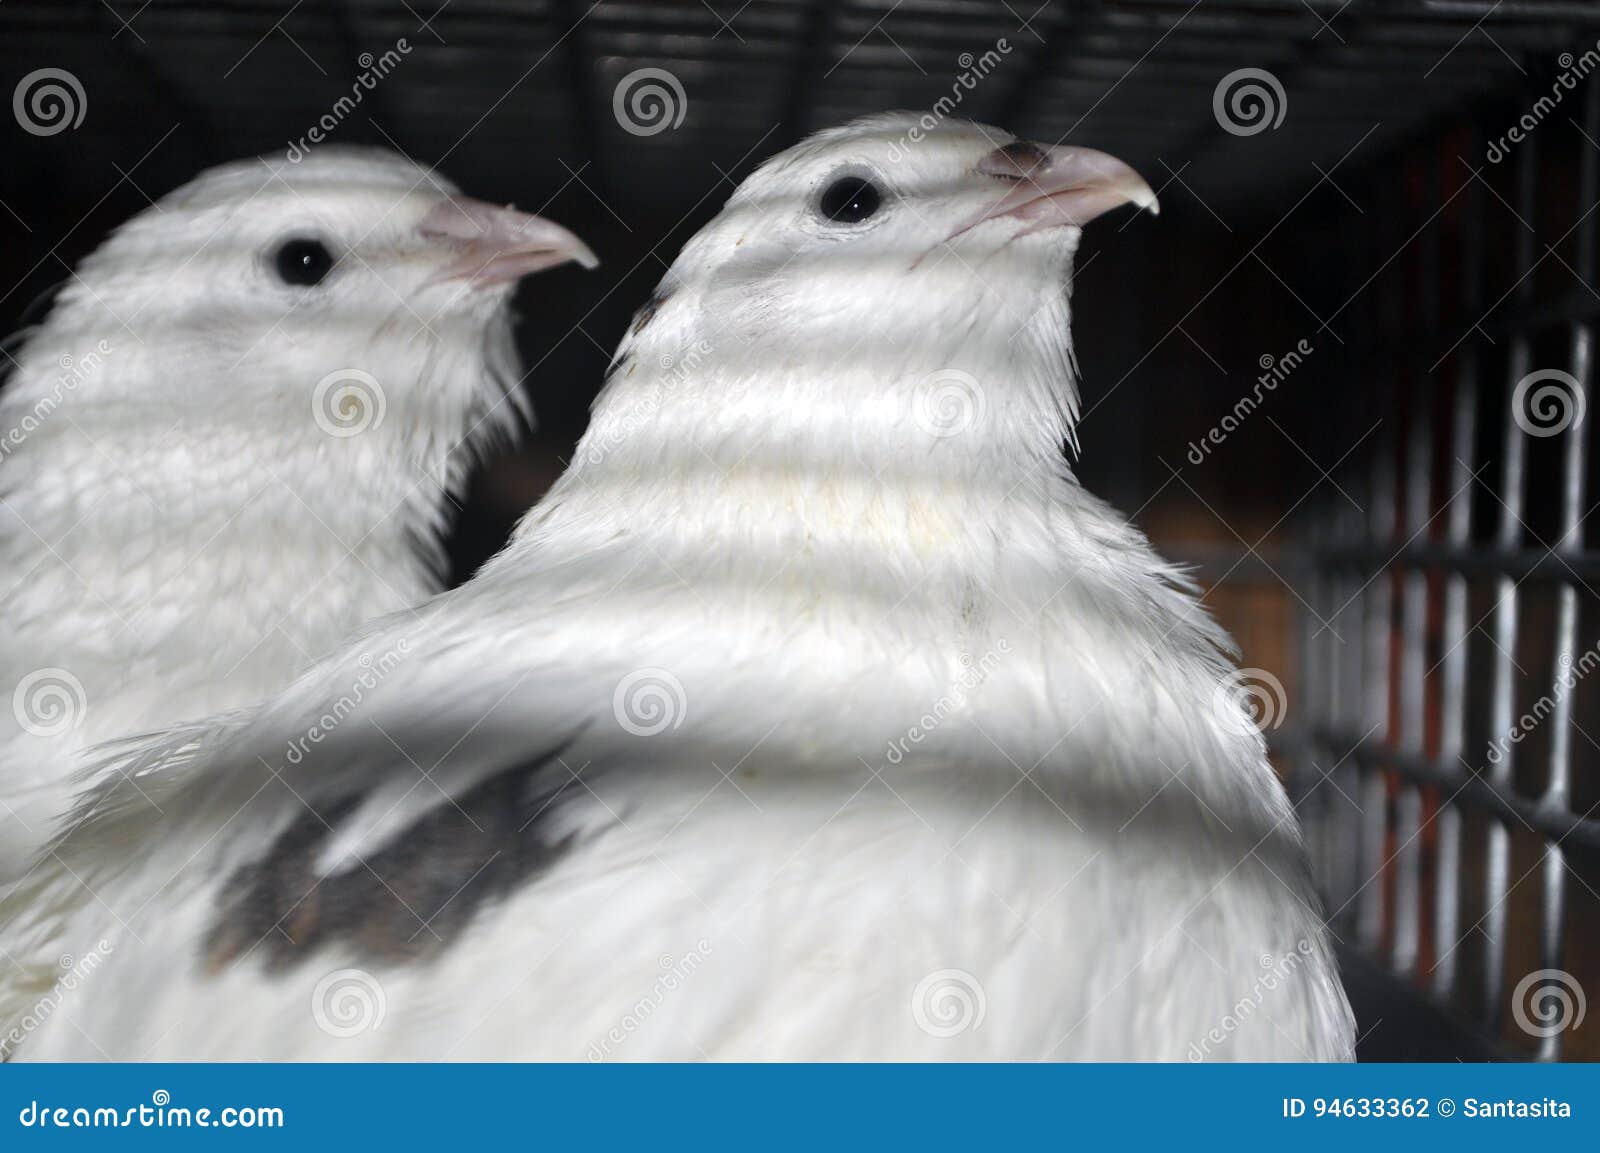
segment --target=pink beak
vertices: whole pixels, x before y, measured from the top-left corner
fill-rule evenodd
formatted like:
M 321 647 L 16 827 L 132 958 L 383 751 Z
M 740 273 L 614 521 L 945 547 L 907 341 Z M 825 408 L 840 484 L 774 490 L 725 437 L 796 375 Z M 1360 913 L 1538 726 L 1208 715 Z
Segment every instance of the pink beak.
M 513 282 L 522 277 L 574 260 L 588 270 L 599 265 L 596 256 L 577 236 L 561 226 L 537 216 L 467 198 L 447 199 L 429 211 L 418 227 L 425 239 L 443 242 L 453 250 L 438 280 L 467 280 L 477 287 Z
M 1160 211 L 1157 196 L 1144 179 L 1128 165 L 1103 152 L 1081 147 L 1059 146 L 1047 148 L 1020 141 L 995 150 L 980 162 L 978 171 L 1011 184 L 1002 196 L 957 232 L 963 232 L 986 220 L 1009 217 L 1028 223 L 1027 233 L 1061 225 L 1082 227 L 1110 210 L 1130 202 L 1155 214 Z

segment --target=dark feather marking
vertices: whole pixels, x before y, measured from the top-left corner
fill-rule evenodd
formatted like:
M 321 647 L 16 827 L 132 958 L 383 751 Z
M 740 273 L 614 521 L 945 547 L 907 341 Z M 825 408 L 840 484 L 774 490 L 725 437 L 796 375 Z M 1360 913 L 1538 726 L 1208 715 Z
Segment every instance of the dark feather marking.
M 662 306 L 671 298 L 672 290 L 658 287 L 636 313 L 630 327 L 630 335 L 638 335 L 643 329 L 656 315 Z
M 549 819 L 577 780 L 549 781 L 544 772 L 565 750 L 566 745 L 489 777 L 451 803 L 445 799 L 392 838 L 383 849 L 318 880 L 314 863 L 340 822 L 355 810 L 361 797 L 344 798 L 320 817 L 307 811 L 282 832 L 262 859 L 238 869 L 225 886 L 205 948 L 205 965 L 213 971 L 255 953 L 271 969 L 291 968 L 323 945 L 342 944 L 375 961 L 391 963 L 426 959 L 456 941 L 481 908 L 539 875 L 568 848 L 568 837 L 552 838 Z

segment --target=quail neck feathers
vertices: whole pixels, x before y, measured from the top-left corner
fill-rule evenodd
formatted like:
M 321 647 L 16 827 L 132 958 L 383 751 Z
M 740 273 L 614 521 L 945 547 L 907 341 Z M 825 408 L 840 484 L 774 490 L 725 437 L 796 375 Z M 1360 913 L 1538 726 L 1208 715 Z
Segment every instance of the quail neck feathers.
M 360 622 L 413 604 L 438 588 L 445 496 L 460 486 L 472 456 L 517 431 L 526 415 L 510 340 L 509 292 L 517 275 L 592 255 L 569 233 L 539 218 L 473 201 L 430 172 L 385 152 L 328 147 L 294 164 L 273 156 L 238 162 L 208 171 L 121 226 L 71 274 L 46 321 L 27 335 L 0 402 L 0 621 L 8 639 L 0 663 L 0 807 L 0 878 L 48 835 L 51 820 L 68 806 L 78 748 L 258 700 Z
M 823 132 L 762 165 L 684 249 L 622 344 L 572 465 L 473 581 L 375 627 L 257 710 L 172 732 L 118 759 L 53 863 L 28 885 L 27 912 L 4 929 L 7 949 L 44 959 L 89 932 L 116 936 L 119 972 L 142 990 L 139 1004 L 91 989 L 24 1047 L 23 1056 L 77 1055 L 90 1035 L 113 1056 L 645 1059 L 656 1058 L 1185 1059 L 1253 988 L 1265 957 L 1290 958 L 1291 977 L 1207 1056 L 1241 1059 L 1348 1057 L 1353 1037 L 1291 808 L 1229 684 L 1228 640 L 1138 532 L 1075 482 L 1061 448 L 1078 434 L 1068 288 L 1079 229 L 1109 209 L 1155 198 L 1128 166 L 1091 150 L 1033 145 L 995 129 L 950 120 L 923 136 L 912 117 L 888 115 Z M 334 1039 L 307 1012 L 331 974 L 353 969 L 383 991 L 383 1026 Z M 157 846 L 135 871 L 122 868 L 117 847 L 133 836 Z M 340 705 L 375 661 L 387 669 L 351 712 Z M 85 883 L 127 926 L 83 896 Z

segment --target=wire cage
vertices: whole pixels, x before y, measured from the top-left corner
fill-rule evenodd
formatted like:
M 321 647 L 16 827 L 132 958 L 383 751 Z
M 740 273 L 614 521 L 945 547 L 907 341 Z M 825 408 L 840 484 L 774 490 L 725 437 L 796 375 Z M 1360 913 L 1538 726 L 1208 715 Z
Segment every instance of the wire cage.
M 1457 1013 L 1490 1046 L 1544 1058 L 1595 1054 L 1580 1031 L 1554 1027 L 1581 1019 L 1596 957 L 1597 744 L 1600 692 L 1586 680 L 1600 666 L 1594 548 L 1584 533 L 1595 487 L 1592 422 L 1595 256 L 1600 84 L 1576 87 L 1559 131 L 1500 143 L 1466 123 L 1412 146 L 1379 201 L 1389 203 L 1391 237 L 1376 245 L 1396 266 L 1363 303 L 1362 340 L 1340 350 L 1337 384 L 1383 422 L 1304 517 L 1297 551 L 1309 591 L 1302 609 L 1301 692 L 1309 708 L 1290 759 L 1294 791 L 1314 812 L 1318 859 L 1332 915 L 1352 944 Z M 1507 116 L 1512 125 L 1553 108 L 1566 81 L 1547 70 L 1533 76 L 1526 113 Z
M 1088 232 L 1077 264 L 1074 304 L 1084 391 L 1079 475 L 1131 515 L 1166 554 L 1192 564 L 1210 608 L 1240 641 L 1242 675 L 1306 829 L 1368 1055 L 1600 1058 L 1600 1029 L 1583 1019 L 1600 977 L 1600 553 L 1587 521 L 1599 496 L 1593 386 L 1600 113 L 1600 6 L 1571 0 L 636 0 L 337 0 L 12 1 L 0 7 L 0 59 L 20 118 L 26 78 L 47 67 L 79 79 L 89 114 L 63 130 L 6 129 L 12 163 L 0 169 L 4 329 L 113 225 L 209 163 L 297 146 L 309 130 L 413 154 L 488 198 L 515 199 L 591 235 L 606 261 L 603 283 L 541 276 L 520 297 L 549 335 L 524 339 L 540 439 L 477 486 L 456 539 L 458 576 L 468 575 L 561 466 L 620 334 L 675 251 L 753 165 L 812 130 L 891 108 L 978 119 L 1033 139 L 1101 147 L 1139 167 L 1162 196 L 1160 221 L 1113 218 Z M 395 64 L 352 104 L 352 86 L 389 54 Z M 634 101 L 640 76 L 656 79 L 665 104 Z

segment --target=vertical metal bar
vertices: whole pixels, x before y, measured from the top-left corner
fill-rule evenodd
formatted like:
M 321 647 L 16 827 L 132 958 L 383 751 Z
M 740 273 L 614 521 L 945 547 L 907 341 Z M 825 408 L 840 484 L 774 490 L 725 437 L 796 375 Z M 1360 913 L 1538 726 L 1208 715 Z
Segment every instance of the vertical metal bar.
M 1466 730 L 1468 582 L 1460 572 L 1450 571 L 1445 577 L 1442 629 L 1440 763 L 1452 772 L 1471 769 L 1463 760 Z M 1470 546 L 1473 474 L 1479 382 L 1479 341 L 1464 341 L 1457 364 L 1453 397 L 1447 540 L 1452 551 Z M 1435 964 L 1432 975 L 1434 993 L 1446 1002 L 1455 994 L 1460 923 L 1461 813 L 1450 797 L 1442 797 L 1437 821 L 1438 839 L 1435 916 Z M 1463 195 L 1462 307 L 1464 316 L 1475 321 L 1480 312 L 1483 253 L 1482 188 L 1469 177 L 1470 186 Z
M 1362 822 L 1360 884 L 1357 919 L 1358 941 L 1370 951 L 1376 951 L 1384 935 L 1385 887 L 1384 882 L 1388 802 L 1386 774 L 1379 767 L 1365 774 L 1361 792 Z M 1392 580 L 1386 568 L 1374 574 L 1366 593 L 1365 640 L 1364 731 L 1388 731 L 1389 721 L 1390 652 L 1392 625 Z M 1396 521 L 1394 502 L 1394 448 L 1392 435 L 1382 431 L 1371 472 L 1371 486 L 1368 511 L 1370 540 L 1387 544 L 1393 541 Z
M 1569 809 L 1572 735 L 1571 694 L 1565 680 L 1575 676 L 1571 667 L 1577 656 L 1578 595 L 1573 581 L 1561 581 L 1557 593 L 1557 610 L 1548 779 L 1541 800 L 1542 807 L 1564 813 Z M 1556 545 L 1556 553 L 1567 556 L 1581 550 L 1586 460 L 1584 428 L 1575 415 L 1586 410 L 1593 377 L 1594 333 L 1590 323 L 1574 322 L 1570 334 L 1570 364 L 1577 391 L 1568 410 L 1575 417 L 1564 434 L 1560 532 Z M 1562 847 L 1553 842 L 1546 844 L 1542 867 L 1540 958 L 1543 969 L 1562 969 L 1565 922 L 1566 869 Z M 1578 228 L 1575 270 L 1586 285 L 1595 281 L 1595 229 L 1591 213 Z M 1580 207 L 1594 204 L 1597 194 L 1597 151 L 1592 147 L 1583 148 L 1580 173 Z M 1590 84 L 1585 107 L 1586 131 L 1591 142 L 1600 131 L 1600 85 Z M 1540 1039 L 1539 1059 L 1554 1060 L 1560 1056 L 1562 1033 L 1556 1031 Z
M 1321 660 L 1323 648 L 1316 618 L 1333 611 L 1326 574 L 1314 563 L 1309 573 L 1308 599 L 1311 610 L 1301 609 L 1297 614 L 1300 625 L 1298 632 L 1298 666 L 1301 670 L 1300 708 L 1305 719 L 1304 736 L 1296 762 L 1302 826 L 1308 837 L 1308 848 L 1319 888 L 1326 895 L 1329 891 L 1333 842 L 1327 819 L 1332 812 L 1326 793 L 1317 785 L 1320 775 L 1317 765 L 1323 754 L 1319 733 L 1334 726 L 1331 710 L 1335 691 Z M 1301 547 L 1307 556 L 1315 557 L 1326 542 L 1326 509 L 1316 509 L 1301 531 Z M 1316 820 L 1312 819 L 1311 809 L 1315 808 Z M 1313 793 L 1317 799 L 1308 804 Z
M 1362 839 L 1355 932 L 1366 953 L 1376 953 L 1382 943 L 1387 894 L 1386 873 L 1389 824 L 1389 777 L 1381 764 L 1373 764 L 1362 773 Z M 1362 689 L 1362 732 L 1389 732 L 1389 683 L 1390 629 L 1394 623 L 1394 581 L 1385 567 L 1370 575 L 1363 598 L 1364 668 Z M 1390 422 L 1376 432 L 1370 474 L 1370 498 L 1366 504 L 1366 539 L 1381 547 L 1391 547 L 1395 536 L 1395 471 L 1394 423 Z M 1389 339 L 1398 329 L 1390 327 L 1389 295 L 1374 294 L 1370 320 L 1370 349 L 1381 349 L 1385 358 L 1369 360 L 1360 379 L 1370 382 L 1393 368 L 1387 350 Z M 1390 240 L 1400 233 L 1399 211 L 1386 211 L 1387 231 L 1379 227 L 1377 241 L 1387 254 Z M 1384 381 L 1385 388 L 1369 386 L 1375 398 L 1392 392 L 1392 382 Z
M 1420 759 L 1425 756 L 1424 733 L 1428 580 L 1425 570 L 1414 567 L 1404 574 L 1402 586 L 1401 653 L 1399 675 L 1399 747 L 1402 754 Z M 1396 797 L 1396 841 L 1395 932 L 1391 963 L 1398 973 L 1411 973 L 1416 969 L 1420 943 L 1420 895 L 1422 795 L 1417 785 L 1401 781 Z M 1421 536 L 1429 519 L 1431 455 L 1431 423 L 1428 412 L 1428 390 L 1422 381 L 1417 381 L 1406 451 L 1405 537 Z
M 1343 927 L 1358 921 L 1364 844 L 1363 765 L 1350 743 L 1365 731 L 1367 660 L 1364 587 L 1369 579 L 1365 570 L 1345 564 L 1331 570 L 1338 614 L 1329 621 L 1338 634 L 1327 633 L 1328 658 L 1336 688 L 1333 734 L 1337 734 L 1329 749 L 1330 784 L 1341 816 L 1336 825 L 1334 907 Z M 1369 363 L 1362 360 L 1374 342 L 1353 340 L 1329 347 L 1340 391 L 1370 402 Z M 1358 549 L 1370 543 L 1366 511 L 1340 496 L 1332 523 L 1336 546 Z M 1367 422 L 1354 415 L 1370 411 L 1370 404 L 1339 405 L 1335 419 L 1343 434 L 1338 443 L 1346 452 L 1358 442 Z M 1362 239 L 1370 235 L 1370 226 L 1347 216 L 1333 238 L 1338 254 L 1354 251 Z M 1361 478 L 1367 450 L 1361 448 L 1343 471 L 1343 488 L 1361 494 L 1367 487 Z M 1354 289 L 1355 270 L 1349 261 L 1334 258 L 1330 267 L 1345 267 L 1350 280 L 1341 296 Z M 1373 201 L 1369 185 L 1363 189 L 1363 200 Z M 1354 330 L 1371 332 L 1371 325 L 1359 324 Z M 1360 311 L 1370 311 L 1365 302 Z
M 1511 835 L 1498 817 L 1490 824 L 1486 852 L 1485 975 L 1485 1019 L 1493 1031 L 1500 1025 L 1504 990 Z M 1496 577 L 1496 600 L 1493 613 L 1491 736 L 1497 739 L 1511 732 L 1514 721 L 1515 687 L 1514 655 L 1518 636 L 1517 584 L 1509 575 Z M 1501 480 L 1501 507 L 1495 545 L 1504 553 L 1517 549 L 1521 542 L 1526 436 L 1507 408 Z M 1516 166 L 1518 213 L 1531 224 L 1536 212 L 1536 140 L 1530 139 L 1520 144 Z M 1533 234 L 1519 225 L 1514 273 L 1523 278 L 1516 292 L 1517 303 L 1525 305 L 1531 296 Z M 1530 370 L 1530 347 L 1526 333 L 1519 330 L 1511 339 L 1507 388 L 1512 392 Z M 1488 771 L 1497 788 L 1512 789 L 1515 745 L 1504 740 L 1504 754 Z
M 1367 670 L 1365 629 L 1362 624 L 1360 590 L 1364 577 L 1362 572 L 1343 569 L 1340 575 L 1339 605 L 1346 606 L 1334 624 L 1347 643 L 1341 647 L 1330 634 L 1330 649 L 1339 669 L 1341 711 L 1336 732 L 1345 735 L 1363 734 L 1369 728 L 1363 721 L 1365 707 L 1364 687 Z M 1338 800 L 1344 805 L 1339 848 L 1339 890 L 1341 907 L 1351 901 L 1362 883 L 1361 864 L 1364 807 L 1359 801 L 1362 791 L 1361 762 L 1348 747 L 1335 748 L 1334 756 L 1344 758 L 1345 764 L 1334 779 L 1342 793 Z M 1340 509 L 1340 543 L 1358 548 L 1368 542 L 1361 512 L 1346 505 Z M 1341 648 L 1349 649 L 1339 662 Z
M 1420 786 L 1401 780 L 1396 799 L 1396 839 L 1395 933 L 1392 963 L 1397 973 L 1415 973 L 1420 955 L 1422 903 L 1421 885 L 1423 800 Z M 1399 718 L 1401 752 L 1419 759 L 1425 757 L 1426 665 L 1429 586 L 1427 571 L 1413 565 L 1403 577 Z M 1433 444 L 1431 384 L 1427 378 L 1418 378 L 1410 365 L 1405 375 L 1413 386 L 1405 468 L 1405 538 L 1412 541 L 1423 541 L 1430 521 Z M 1429 228 L 1422 239 L 1417 291 L 1422 332 L 1438 331 L 1438 228 Z M 1432 164 L 1422 182 L 1424 205 L 1438 199 Z

